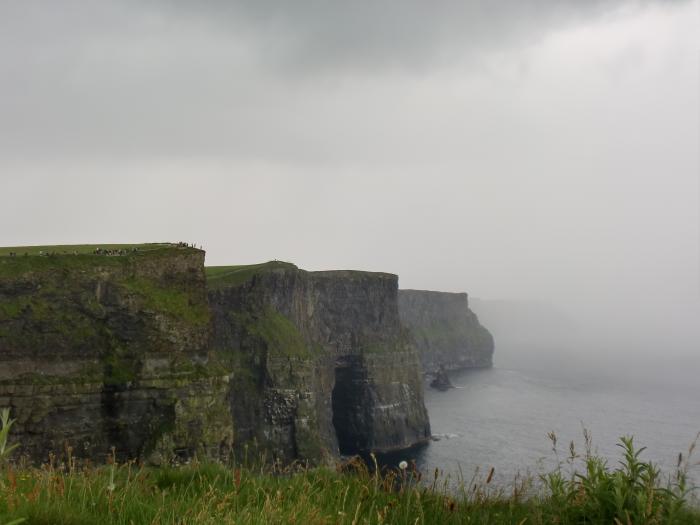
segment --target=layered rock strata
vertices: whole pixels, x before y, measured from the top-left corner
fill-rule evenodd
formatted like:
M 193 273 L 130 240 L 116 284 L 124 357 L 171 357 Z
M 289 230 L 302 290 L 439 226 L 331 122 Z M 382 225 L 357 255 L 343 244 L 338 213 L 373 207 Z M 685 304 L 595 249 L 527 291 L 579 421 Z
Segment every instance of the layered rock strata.
M 409 336 L 399 321 L 397 297 L 397 276 L 388 274 L 344 271 L 326 272 L 306 272 L 283 262 L 252 267 L 209 269 L 209 301 L 214 318 L 214 347 L 219 354 L 230 357 L 234 372 L 232 384 L 232 408 L 237 450 L 263 450 L 278 458 L 317 461 L 337 456 L 338 452 L 386 451 L 408 447 L 427 441 L 430 435 L 428 417 L 423 401 L 423 389 L 418 358 Z
M 120 459 L 138 458 L 158 463 L 194 455 L 221 458 L 233 453 L 290 461 L 326 462 L 342 452 L 385 451 L 409 447 L 426 441 L 430 435 L 419 362 L 410 337 L 399 321 L 396 275 L 345 271 L 309 273 L 284 263 L 204 269 L 204 252 L 180 245 L 144 245 L 137 249 L 94 250 L 88 247 L 64 247 L 61 253 L 22 255 L 22 249 L 0 249 L 0 408 L 9 406 L 16 421 L 11 440 L 21 444 L 19 453 L 36 462 L 46 461 L 51 454 L 81 456 L 101 461 L 113 453 Z
M 141 248 L 97 253 L 92 252 L 0 257 L 0 407 L 9 407 L 16 421 L 12 438 L 22 446 L 19 452 L 37 461 L 47 461 L 50 452 L 101 459 L 114 452 L 119 458 L 148 457 L 157 462 L 173 456 L 190 456 L 196 452 L 219 456 L 231 449 L 233 432 L 230 413 L 228 372 L 211 360 L 208 345 L 211 332 L 202 251 L 178 245 L 148 245 Z
M 453 370 L 477 367 L 491 367 L 495 341 L 489 331 L 480 324 L 476 315 L 469 309 L 468 296 L 464 293 L 450 293 L 416 290 L 400 290 L 398 296 L 399 311 L 402 323 L 410 330 L 419 353 L 421 362 L 425 371 L 432 373 L 440 369 Z

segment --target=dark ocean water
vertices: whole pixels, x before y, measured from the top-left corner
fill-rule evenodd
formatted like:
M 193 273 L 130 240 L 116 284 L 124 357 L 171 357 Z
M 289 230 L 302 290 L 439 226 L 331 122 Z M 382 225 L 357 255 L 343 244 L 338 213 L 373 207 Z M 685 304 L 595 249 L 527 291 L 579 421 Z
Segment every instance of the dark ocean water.
M 552 430 L 557 434 L 560 460 L 567 456 L 570 441 L 574 440 L 580 453 L 584 451 L 583 426 L 592 433 L 593 451 L 609 459 L 611 466 L 619 460 L 618 437 L 632 434 L 637 445 L 649 447 L 641 457 L 657 462 L 665 472 L 674 471 L 679 452 L 685 453 L 700 429 L 700 382 L 667 380 L 619 380 L 614 373 L 598 374 L 575 371 L 567 376 L 560 371 L 493 368 L 452 374 L 451 379 L 456 388 L 442 393 L 426 387 L 426 403 L 430 416 L 433 435 L 440 439 L 419 450 L 383 457 L 381 462 L 397 464 L 401 459 L 414 459 L 422 472 L 431 473 L 437 468 L 454 476 L 460 471 L 468 481 L 477 468 L 485 475 L 491 467 L 495 468 L 494 481 L 502 486 L 509 486 L 517 474 L 535 474 L 552 469 L 558 463 L 546 434 Z M 700 480 L 700 451 L 697 450 L 691 476 L 696 483 Z

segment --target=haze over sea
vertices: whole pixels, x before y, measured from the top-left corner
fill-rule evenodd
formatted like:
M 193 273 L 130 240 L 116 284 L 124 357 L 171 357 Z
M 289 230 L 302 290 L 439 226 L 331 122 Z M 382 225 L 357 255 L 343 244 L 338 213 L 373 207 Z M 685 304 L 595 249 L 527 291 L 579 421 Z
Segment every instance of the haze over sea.
M 511 483 L 516 473 L 539 473 L 554 466 L 555 460 L 547 433 L 553 430 L 558 437 L 559 456 L 562 460 L 567 456 L 569 441 L 574 440 L 580 453 L 584 453 L 582 427 L 587 428 L 593 435 L 593 450 L 608 458 L 612 466 L 620 456 L 615 445 L 621 435 L 634 435 L 636 444 L 649 447 L 643 456 L 660 464 L 664 471 L 673 471 L 680 451 L 685 453 L 700 428 L 700 387 L 696 384 L 674 385 L 668 384 L 619 382 L 609 376 L 555 375 L 545 371 L 502 368 L 472 370 L 453 375 L 452 382 L 457 388 L 442 393 L 431 389 L 426 392 L 426 404 L 430 414 L 433 433 L 441 439 L 416 453 L 415 458 L 420 469 L 430 473 L 436 466 L 448 473 L 455 473 L 459 466 L 468 480 L 478 466 L 486 474 L 491 466 L 495 468 L 495 480 L 503 484 Z M 691 474 L 696 483 L 700 473 L 696 465 Z
M 517 474 L 537 474 L 552 470 L 557 462 L 547 435 L 551 430 L 557 435 L 559 460 L 565 461 L 572 439 L 579 454 L 585 453 L 583 427 L 592 433 L 593 452 L 607 458 L 609 466 L 615 466 L 620 458 L 619 437 L 633 434 L 637 447 L 646 446 L 641 458 L 654 461 L 667 474 L 675 471 L 679 452 L 686 456 L 689 447 L 700 431 L 700 360 L 685 349 L 681 352 L 659 345 L 657 355 L 640 351 L 636 359 L 630 357 L 629 349 L 610 348 L 607 356 L 602 342 L 572 340 L 557 347 L 555 339 L 564 340 L 564 332 L 575 333 L 562 317 L 556 324 L 552 311 L 515 315 L 511 304 L 509 315 L 503 315 L 504 308 L 473 301 L 483 323 L 493 331 L 496 339 L 495 367 L 491 369 L 474 369 L 450 374 L 454 388 L 443 393 L 426 387 L 426 405 L 429 411 L 433 435 L 439 440 L 406 456 L 391 455 L 381 459 L 392 464 L 406 458 L 415 459 L 420 470 L 431 475 L 436 467 L 453 476 L 460 472 L 468 482 L 478 467 L 483 479 L 494 466 L 494 484 L 509 486 Z M 689 473 L 693 484 L 700 485 L 700 455 L 696 449 Z M 536 328 L 543 326 L 546 317 L 554 337 L 546 337 Z M 514 318 L 531 326 L 527 332 Z

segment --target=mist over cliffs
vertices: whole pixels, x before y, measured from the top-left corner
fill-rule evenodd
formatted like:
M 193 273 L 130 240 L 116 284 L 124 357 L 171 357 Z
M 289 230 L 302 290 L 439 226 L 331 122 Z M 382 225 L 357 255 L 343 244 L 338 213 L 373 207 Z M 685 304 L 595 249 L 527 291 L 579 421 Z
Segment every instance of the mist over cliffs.
M 482 325 L 474 312 L 469 307 L 467 293 L 452 293 L 418 290 L 399 290 L 399 309 L 401 320 L 411 332 L 425 372 L 432 372 L 442 367 L 448 370 L 488 367 L 493 365 L 494 339 L 490 332 Z

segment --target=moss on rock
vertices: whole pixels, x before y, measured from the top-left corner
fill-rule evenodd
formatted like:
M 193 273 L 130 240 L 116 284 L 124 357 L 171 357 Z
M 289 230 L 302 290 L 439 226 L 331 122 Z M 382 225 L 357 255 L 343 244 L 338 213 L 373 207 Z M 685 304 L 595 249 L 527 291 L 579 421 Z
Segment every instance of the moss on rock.
M 42 461 L 50 451 L 60 453 L 69 443 L 75 451 L 97 459 L 115 446 L 120 457 L 141 457 L 168 433 L 174 448 L 189 454 L 217 449 L 232 431 L 227 384 L 220 381 L 230 373 L 219 361 L 209 356 L 210 319 L 205 286 L 204 252 L 182 245 L 159 244 L 135 246 L 107 245 L 97 254 L 94 247 L 37 247 L 24 250 L 20 248 L 0 250 L 0 399 L 6 399 L 18 419 L 17 432 L 25 454 Z M 191 408 L 174 411 L 176 404 Z M 199 437 L 190 439 L 187 428 Z M 165 424 L 173 418 L 172 430 Z M 10 257 L 9 250 L 20 255 Z M 38 255 L 39 250 L 52 255 Z

